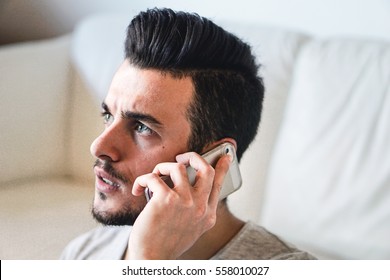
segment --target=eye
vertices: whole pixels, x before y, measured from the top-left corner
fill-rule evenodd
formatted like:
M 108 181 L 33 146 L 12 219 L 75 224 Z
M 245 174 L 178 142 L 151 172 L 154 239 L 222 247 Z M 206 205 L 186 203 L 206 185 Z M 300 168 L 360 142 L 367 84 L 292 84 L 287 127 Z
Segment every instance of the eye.
M 113 121 L 113 117 L 110 113 L 106 112 L 102 112 L 101 115 L 102 115 L 104 124 L 111 124 Z
M 135 129 L 138 134 L 141 134 L 147 136 L 151 135 L 155 132 L 154 131 L 144 124 L 140 122 L 137 122 L 135 126 Z

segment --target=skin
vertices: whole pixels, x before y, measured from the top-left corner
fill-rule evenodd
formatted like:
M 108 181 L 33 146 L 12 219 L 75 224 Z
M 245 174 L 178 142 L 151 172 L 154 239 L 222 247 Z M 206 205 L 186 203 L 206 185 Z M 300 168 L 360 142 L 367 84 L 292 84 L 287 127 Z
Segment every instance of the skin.
M 140 214 L 134 224 L 128 243 L 128 248 L 124 255 L 124 259 L 208 259 L 231 239 L 242 226 L 243 222 L 235 218 L 218 198 L 221 187 L 231 159 L 227 156 L 220 158 L 214 170 L 199 154 L 186 151 L 191 129 L 185 114 L 193 97 L 194 90 L 191 78 L 176 79 L 171 76 L 152 69 L 138 69 L 125 60 L 115 75 L 104 103 L 103 114 L 105 128 L 102 134 L 91 144 L 91 153 L 101 162 L 109 162 L 118 176 L 111 176 L 98 164 L 94 169 L 96 180 L 95 187 L 94 208 L 103 215 L 107 215 L 128 210 Z M 197 178 L 194 187 L 189 184 L 186 171 L 188 164 L 197 171 Z M 174 184 L 174 188 L 170 188 L 161 180 L 160 175 L 169 175 Z M 145 188 L 149 188 L 154 193 L 152 198 L 148 204 L 144 195 Z M 204 148 L 209 149 L 224 141 L 235 143 L 233 139 L 222 139 Z M 108 178 L 115 186 L 107 183 Z

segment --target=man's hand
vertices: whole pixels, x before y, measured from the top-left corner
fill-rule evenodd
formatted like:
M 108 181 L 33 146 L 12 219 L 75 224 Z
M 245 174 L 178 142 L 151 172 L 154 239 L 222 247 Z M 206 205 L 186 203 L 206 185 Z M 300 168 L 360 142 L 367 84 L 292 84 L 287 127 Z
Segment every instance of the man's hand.
M 153 193 L 153 197 L 140 214 L 134 225 L 130 236 L 126 258 L 131 259 L 176 259 L 191 247 L 204 233 L 215 225 L 216 219 L 216 212 L 219 200 L 219 194 L 226 174 L 230 164 L 230 156 L 221 156 L 214 170 L 199 154 L 191 152 L 176 156 L 177 163 L 162 163 L 157 165 L 152 173 L 138 177 L 134 183 L 132 193 L 137 196 L 144 195 L 145 188 L 149 188 Z M 195 185 L 191 186 L 186 173 L 186 166 L 192 166 L 196 171 Z M 161 178 L 162 175 L 169 175 L 174 185 L 173 188 L 169 188 Z

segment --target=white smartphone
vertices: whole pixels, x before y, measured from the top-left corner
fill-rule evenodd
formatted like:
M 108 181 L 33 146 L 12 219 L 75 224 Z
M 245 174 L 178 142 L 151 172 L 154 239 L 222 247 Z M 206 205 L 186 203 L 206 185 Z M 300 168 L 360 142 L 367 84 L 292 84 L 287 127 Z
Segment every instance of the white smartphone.
M 202 156 L 208 163 L 214 167 L 221 156 L 225 155 L 230 154 L 232 158 L 232 163 L 231 161 L 230 167 L 224 179 L 224 182 L 220 194 L 220 201 L 226 197 L 240 188 L 242 184 L 242 179 L 234 146 L 230 143 L 226 142 L 221 144 L 215 148 L 209 151 L 202 155 Z M 195 184 L 196 172 L 190 165 L 187 169 L 187 174 L 191 185 Z M 173 183 L 169 176 L 162 176 L 162 178 L 169 187 L 173 187 Z M 145 190 L 145 195 L 148 202 L 151 198 L 152 194 L 147 187 Z

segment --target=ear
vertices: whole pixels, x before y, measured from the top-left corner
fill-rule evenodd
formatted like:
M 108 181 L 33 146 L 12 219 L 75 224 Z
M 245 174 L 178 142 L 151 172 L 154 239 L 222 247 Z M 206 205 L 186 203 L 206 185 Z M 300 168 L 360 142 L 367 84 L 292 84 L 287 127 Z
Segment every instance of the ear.
M 237 149 L 237 142 L 232 138 L 224 138 L 217 141 L 213 142 L 206 146 L 204 148 L 202 152 L 203 153 L 204 153 L 214 148 L 223 143 L 225 143 L 227 142 L 233 145 L 236 151 Z

